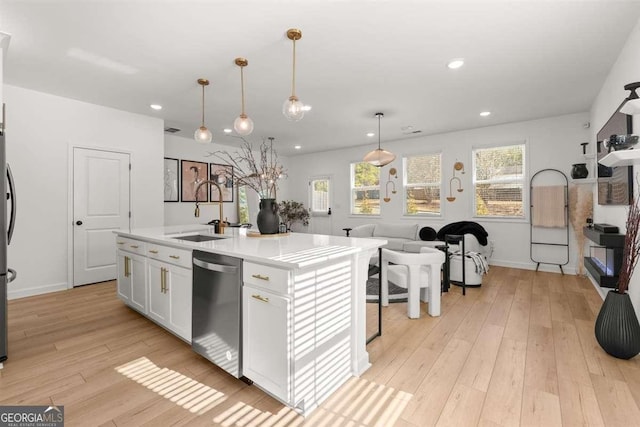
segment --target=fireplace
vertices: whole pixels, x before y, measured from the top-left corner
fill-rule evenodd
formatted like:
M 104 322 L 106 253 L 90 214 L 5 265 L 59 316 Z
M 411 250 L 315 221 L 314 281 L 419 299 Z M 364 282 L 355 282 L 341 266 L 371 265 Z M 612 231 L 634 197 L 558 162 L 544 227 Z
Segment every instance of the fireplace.
M 590 246 L 589 256 L 584 258 L 584 264 L 587 270 L 597 283 L 602 287 L 615 288 L 618 281 L 618 276 L 622 262 L 624 239 L 624 235 L 616 233 L 605 233 L 586 226 L 583 230 L 585 236 L 597 245 Z

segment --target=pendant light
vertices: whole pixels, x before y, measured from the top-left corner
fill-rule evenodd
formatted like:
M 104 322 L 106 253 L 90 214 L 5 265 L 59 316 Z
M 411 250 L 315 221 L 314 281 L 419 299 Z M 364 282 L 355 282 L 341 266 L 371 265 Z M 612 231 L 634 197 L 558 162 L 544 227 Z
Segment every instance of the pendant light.
M 248 117 L 245 113 L 244 83 L 243 68 L 248 65 L 248 61 L 244 58 L 239 57 L 235 59 L 235 64 L 239 66 L 241 75 L 241 114 L 235 119 L 234 124 L 234 129 L 238 135 L 245 136 L 251 134 L 254 128 L 254 125 L 252 119 Z
M 202 119 L 201 126 L 196 130 L 194 134 L 194 138 L 196 142 L 205 143 L 210 143 L 212 140 L 212 135 L 211 131 L 206 128 L 204 121 L 205 113 L 204 109 L 205 105 L 205 86 L 209 85 L 209 80 L 201 78 L 196 81 L 202 88 Z
M 291 96 L 286 99 L 283 105 L 283 113 L 286 118 L 291 121 L 298 121 L 303 118 L 305 113 L 304 106 L 299 100 L 295 93 L 295 83 L 296 61 L 296 41 L 302 38 L 302 32 L 298 29 L 289 29 L 286 34 L 289 39 L 293 41 L 293 63 L 292 86 L 292 91 Z
M 640 88 L 640 82 L 635 83 L 631 83 L 624 86 L 624 89 L 631 91 L 630 95 L 626 98 L 624 103 L 619 111 L 625 114 L 629 115 L 640 114 L 640 99 L 637 93 L 636 94 L 636 89 Z
M 388 151 L 381 149 L 380 144 L 380 123 L 381 119 L 384 115 L 383 113 L 379 112 L 374 115 L 378 118 L 378 148 L 370 152 L 364 157 L 363 161 L 373 165 L 377 167 L 382 167 L 390 163 L 395 160 L 396 156 L 392 153 Z

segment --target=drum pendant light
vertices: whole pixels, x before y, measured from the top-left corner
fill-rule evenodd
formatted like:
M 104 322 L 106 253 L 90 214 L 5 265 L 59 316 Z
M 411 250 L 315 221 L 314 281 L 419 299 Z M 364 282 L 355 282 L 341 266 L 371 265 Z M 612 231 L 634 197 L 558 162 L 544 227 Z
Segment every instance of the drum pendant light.
M 292 86 L 292 91 L 291 96 L 286 99 L 283 105 L 283 113 L 286 118 L 291 121 L 298 121 L 303 118 L 305 113 L 304 106 L 295 94 L 296 50 L 296 41 L 302 39 L 302 32 L 298 29 L 289 29 L 286 34 L 289 39 L 293 41 L 293 63 Z
M 210 130 L 205 126 L 205 120 L 204 122 L 205 112 L 204 108 L 205 106 L 205 86 L 209 85 L 209 80 L 202 78 L 197 80 L 197 82 L 202 88 L 202 117 L 201 126 L 196 130 L 194 134 L 194 138 L 196 142 L 205 143 L 210 143 L 212 140 L 212 134 Z
M 384 115 L 383 113 L 379 112 L 374 115 L 378 118 L 378 148 L 370 152 L 364 157 L 363 161 L 371 164 L 377 167 L 382 167 L 390 163 L 395 160 L 396 156 L 392 153 L 388 151 L 381 149 L 380 144 L 381 144 L 380 129 L 380 123 L 381 119 Z
M 247 59 L 239 57 L 235 59 L 235 64 L 240 67 L 241 79 L 241 114 L 235 119 L 234 124 L 234 129 L 238 135 L 245 136 L 251 134 L 254 128 L 254 124 L 251 118 L 246 115 L 245 110 L 244 83 L 243 70 L 248 64 Z

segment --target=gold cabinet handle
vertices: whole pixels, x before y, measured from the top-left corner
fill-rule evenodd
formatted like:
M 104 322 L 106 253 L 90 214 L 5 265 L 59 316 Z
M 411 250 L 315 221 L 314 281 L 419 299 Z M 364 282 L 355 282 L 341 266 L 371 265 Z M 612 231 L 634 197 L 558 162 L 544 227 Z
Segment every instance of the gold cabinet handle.
M 173 259 L 177 259 L 176 260 L 180 259 L 180 256 L 174 255 L 170 255 L 169 257 Z
M 264 297 L 258 294 L 253 294 L 252 297 L 253 298 L 258 300 L 264 302 L 268 303 L 269 302 L 269 298 L 268 297 Z
M 125 277 L 130 277 L 130 265 L 129 267 L 130 258 L 127 256 L 125 256 L 124 259 L 125 263 L 124 267 L 125 271 L 124 273 Z
M 136 249 L 140 247 L 137 245 L 131 245 L 131 248 Z
M 154 254 L 158 254 L 158 251 L 156 250 L 149 250 L 150 253 Z
M 168 290 L 167 283 L 167 274 L 168 270 L 166 269 L 167 268 L 163 269 L 164 293 L 166 294 Z
M 124 242 L 115 242 L 119 245 L 122 245 L 126 243 Z
M 252 277 L 261 280 L 268 281 L 270 280 L 269 276 L 263 276 L 259 274 L 253 274 Z
M 160 284 L 160 289 L 161 293 L 165 293 L 165 273 L 164 275 L 165 270 L 162 266 L 160 273 L 161 271 Z

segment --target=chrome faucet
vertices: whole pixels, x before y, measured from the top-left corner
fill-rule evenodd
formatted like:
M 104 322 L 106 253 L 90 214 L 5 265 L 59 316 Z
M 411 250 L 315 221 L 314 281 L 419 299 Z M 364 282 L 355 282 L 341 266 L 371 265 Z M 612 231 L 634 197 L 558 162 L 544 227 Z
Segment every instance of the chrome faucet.
M 198 193 L 200 189 L 203 185 L 209 184 L 216 187 L 219 194 L 219 198 L 217 202 L 204 202 L 201 204 L 213 204 L 218 203 L 219 205 L 219 234 L 224 234 L 225 222 L 223 219 L 223 193 L 221 188 L 219 184 L 212 180 L 205 180 L 198 184 L 195 190 L 195 201 L 196 205 L 194 214 L 195 218 L 200 216 L 200 210 L 199 206 L 201 203 L 198 200 Z M 214 218 L 212 222 L 216 219 Z

